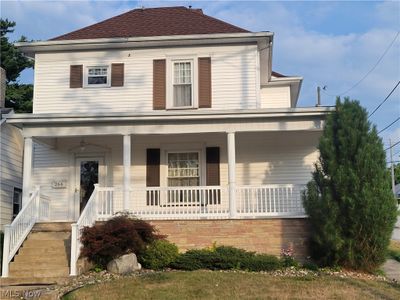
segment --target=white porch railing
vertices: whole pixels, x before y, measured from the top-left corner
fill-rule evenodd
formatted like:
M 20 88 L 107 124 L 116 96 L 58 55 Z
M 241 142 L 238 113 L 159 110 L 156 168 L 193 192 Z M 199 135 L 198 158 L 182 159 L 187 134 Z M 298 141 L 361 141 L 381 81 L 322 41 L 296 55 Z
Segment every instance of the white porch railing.
M 36 222 L 42 220 L 48 220 L 50 215 L 50 198 L 40 194 L 40 187 L 36 187 L 27 202 L 10 225 L 4 225 L 4 243 L 3 250 L 2 273 L 2 277 L 8 277 L 9 269 L 9 264 L 26 238 Z
M 305 189 L 305 185 L 283 184 L 274 184 L 276 185 L 252 186 L 244 186 L 236 188 L 236 201 L 237 215 L 243 217 L 252 217 L 275 216 L 279 217 L 286 216 L 304 216 L 305 212 L 303 206 L 301 196 L 301 192 Z
M 131 213 L 143 219 L 171 219 L 184 218 L 188 219 L 201 218 L 218 218 L 227 217 L 229 213 L 229 205 L 227 188 L 219 186 L 194 186 L 190 187 L 156 187 L 136 188 L 131 191 L 131 202 L 132 206 Z
M 219 186 L 195 186 L 193 187 L 155 187 L 133 188 L 130 192 L 130 201 L 127 210 L 134 215 L 142 219 L 159 220 L 166 219 L 226 219 L 230 217 L 229 198 L 228 188 Z M 242 186 L 236 188 L 236 207 L 235 218 L 282 217 L 305 217 L 301 196 L 301 192 L 305 187 L 304 185 L 282 184 L 254 186 Z M 100 187 L 96 184 L 93 192 L 77 222 L 72 224 L 71 245 L 71 268 L 70 275 L 77 276 L 77 262 L 80 254 L 81 242 L 80 244 L 81 230 L 86 226 L 91 226 L 97 221 L 106 220 L 114 215 L 121 207 L 122 198 L 112 187 Z
M 71 225 L 72 229 L 71 234 L 71 265 L 70 275 L 73 276 L 77 275 L 77 262 L 80 255 L 81 244 L 80 240 L 81 234 L 81 230 L 85 227 L 94 225 L 95 222 L 99 220 L 105 220 L 111 217 L 114 213 L 114 188 L 104 187 L 100 187 L 95 183 L 95 187 L 88 201 L 77 222 Z

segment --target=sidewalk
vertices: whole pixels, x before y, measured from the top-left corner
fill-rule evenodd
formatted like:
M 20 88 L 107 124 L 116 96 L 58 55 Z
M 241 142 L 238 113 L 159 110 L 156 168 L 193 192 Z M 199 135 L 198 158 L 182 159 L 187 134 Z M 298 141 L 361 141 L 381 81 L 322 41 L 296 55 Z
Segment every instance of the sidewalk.
M 400 263 L 393 259 L 388 259 L 383 266 L 383 270 L 386 274 L 386 277 L 393 280 L 393 279 L 400 283 Z

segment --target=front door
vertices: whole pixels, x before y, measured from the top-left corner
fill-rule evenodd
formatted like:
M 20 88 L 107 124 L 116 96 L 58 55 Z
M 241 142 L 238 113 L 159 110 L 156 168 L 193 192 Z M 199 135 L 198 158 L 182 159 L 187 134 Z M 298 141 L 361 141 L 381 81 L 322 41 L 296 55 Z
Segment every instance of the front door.
M 85 207 L 94 189 L 94 184 L 98 183 L 103 186 L 104 182 L 104 159 L 101 157 L 86 157 L 82 158 L 76 158 L 76 184 L 75 195 L 79 204 L 79 216 Z

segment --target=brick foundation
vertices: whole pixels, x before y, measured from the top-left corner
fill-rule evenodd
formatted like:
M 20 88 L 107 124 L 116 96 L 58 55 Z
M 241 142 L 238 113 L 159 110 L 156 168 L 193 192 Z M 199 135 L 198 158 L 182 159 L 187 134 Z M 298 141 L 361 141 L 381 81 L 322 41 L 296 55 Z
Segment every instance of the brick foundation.
M 214 242 L 218 245 L 228 245 L 256 252 L 280 255 L 281 248 L 286 248 L 291 245 L 297 258 L 305 258 L 308 254 L 307 244 L 309 236 L 309 225 L 307 219 L 253 219 L 251 220 L 159 220 L 151 221 L 151 224 L 155 225 L 161 234 L 167 235 L 168 240 L 178 245 L 179 249 L 183 251 L 190 249 L 199 248 L 210 247 Z

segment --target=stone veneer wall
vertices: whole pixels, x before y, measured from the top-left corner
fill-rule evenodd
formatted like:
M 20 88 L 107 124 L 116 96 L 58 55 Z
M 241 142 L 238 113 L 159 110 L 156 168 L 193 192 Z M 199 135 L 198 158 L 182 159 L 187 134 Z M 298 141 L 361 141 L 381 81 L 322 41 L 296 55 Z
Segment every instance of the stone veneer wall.
M 308 254 L 309 223 L 307 219 L 293 218 L 286 219 L 251 219 L 229 220 L 159 220 L 151 221 L 151 224 L 155 225 L 161 234 L 167 235 L 167 239 L 177 245 L 182 252 L 191 249 L 208 247 L 212 246 L 214 242 L 218 245 L 227 245 L 267 254 L 280 255 L 281 249 L 289 246 L 293 246 L 295 258 L 305 258 Z

